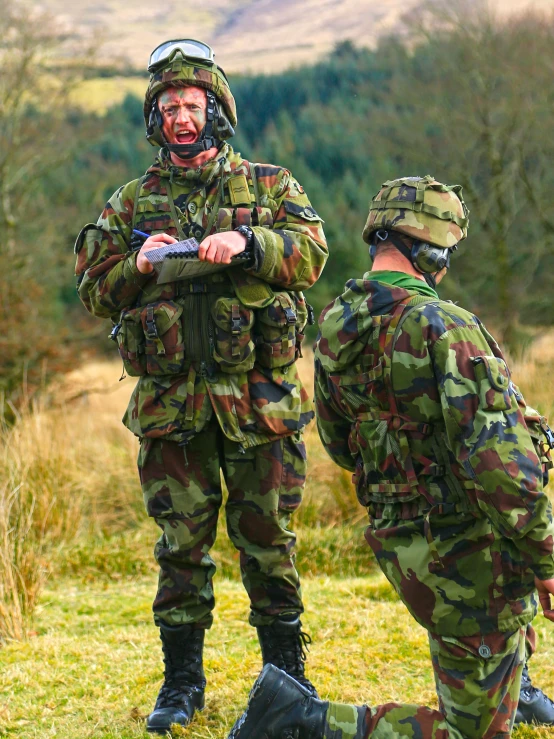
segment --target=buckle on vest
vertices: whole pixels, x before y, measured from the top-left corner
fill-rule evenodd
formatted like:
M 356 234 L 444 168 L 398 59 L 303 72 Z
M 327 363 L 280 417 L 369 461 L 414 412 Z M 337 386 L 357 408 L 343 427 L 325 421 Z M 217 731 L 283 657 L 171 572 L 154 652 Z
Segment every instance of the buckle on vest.
M 238 304 L 233 304 L 231 310 L 231 334 L 234 336 L 240 335 L 241 331 L 240 311 Z
M 145 325 L 146 325 L 146 329 L 145 333 L 148 338 L 153 340 L 159 338 L 156 324 L 154 318 L 154 312 L 153 307 L 148 306 L 147 309 Z
M 116 323 L 118 324 L 114 325 L 109 335 L 108 335 L 111 340 L 115 342 L 117 342 L 117 337 L 122 327 L 122 323 Z
M 285 307 L 284 309 L 285 317 L 286 315 L 287 324 L 291 325 L 295 324 L 297 319 L 296 314 L 290 307 Z
M 554 449 L 554 433 L 547 423 L 545 419 L 541 419 L 540 425 L 543 432 L 549 445 L 550 449 Z

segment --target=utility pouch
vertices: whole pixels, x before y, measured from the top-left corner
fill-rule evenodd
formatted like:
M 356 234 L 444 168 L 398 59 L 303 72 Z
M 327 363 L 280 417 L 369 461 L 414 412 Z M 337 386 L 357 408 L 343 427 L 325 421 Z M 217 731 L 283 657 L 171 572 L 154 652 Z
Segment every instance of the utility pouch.
M 182 307 L 171 300 L 150 303 L 141 308 L 141 322 L 144 335 L 146 362 L 146 372 L 150 375 L 161 375 L 176 374 L 184 372 L 185 357 L 183 335 L 181 321 Z
M 249 371 L 254 366 L 255 354 L 252 332 L 254 320 L 254 311 L 243 305 L 237 297 L 230 297 L 220 296 L 214 303 L 211 313 L 215 328 L 215 344 L 213 357 L 221 371 L 232 374 Z
M 305 303 L 302 295 L 302 302 L 295 300 L 292 294 L 284 291 L 275 293 L 274 301 L 266 307 L 256 312 L 257 323 L 256 328 L 259 338 L 257 345 L 256 357 L 259 364 L 264 367 L 271 368 L 283 367 L 291 364 L 295 361 L 297 354 L 297 327 L 306 325 L 307 315 Z M 299 317 L 299 311 L 303 313 Z
M 472 358 L 474 366 L 476 379 L 478 383 L 478 387 L 481 407 L 485 410 L 496 411 L 501 411 L 510 410 L 511 406 L 510 389 L 510 375 L 506 364 L 503 359 L 493 356 L 480 356 Z
M 128 376 L 142 376 L 146 374 L 145 337 L 141 320 L 141 314 L 142 308 L 133 308 L 122 312 L 118 330 L 112 332 L 117 342 L 119 353 L 123 361 L 124 368 Z

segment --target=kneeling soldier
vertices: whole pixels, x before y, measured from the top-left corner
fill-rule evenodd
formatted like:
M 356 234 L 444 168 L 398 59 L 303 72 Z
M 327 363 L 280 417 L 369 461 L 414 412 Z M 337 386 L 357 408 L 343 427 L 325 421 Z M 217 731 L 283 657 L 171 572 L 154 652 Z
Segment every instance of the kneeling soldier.
M 372 707 L 328 703 L 313 698 L 280 670 L 267 666 L 253 688 L 248 709 L 231 732 L 232 739 L 275 739 L 289 735 L 299 739 L 363 739 L 367 737 L 476 738 L 508 737 L 515 721 L 554 722 L 554 704 L 522 676 L 527 649 L 532 651 L 533 633 L 529 624 L 537 612 L 537 594 L 546 617 L 554 621 L 549 595 L 554 593 L 554 529 L 551 507 L 543 488 L 553 438 L 544 418 L 528 406 L 515 385 L 498 344 L 474 315 L 452 303 L 440 300 L 434 288 L 449 268 L 450 253 L 467 234 L 468 215 L 459 186 L 447 187 L 429 177 L 388 181 L 373 200 L 364 233 L 373 261 L 373 271 L 347 283 L 345 292 L 322 312 L 316 355 L 316 411 L 321 439 L 334 462 L 353 472 L 359 500 L 368 509 L 370 524 L 365 535 L 381 568 L 416 621 L 427 629 L 440 709 L 393 703 Z

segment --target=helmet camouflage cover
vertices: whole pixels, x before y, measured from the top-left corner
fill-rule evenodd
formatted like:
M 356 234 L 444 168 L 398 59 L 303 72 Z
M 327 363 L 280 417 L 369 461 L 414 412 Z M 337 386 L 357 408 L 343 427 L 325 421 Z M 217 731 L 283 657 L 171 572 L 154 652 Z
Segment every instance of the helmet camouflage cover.
M 400 232 L 416 240 L 445 248 L 452 248 L 467 236 L 469 212 L 462 198 L 462 187 L 458 185 L 448 186 L 436 181 L 431 175 L 423 177 L 406 177 L 385 182 L 379 192 L 371 202 L 368 218 L 363 233 L 364 240 L 370 244 L 372 234 L 379 230 L 391 230 Z
M 202 62 L 198 60 L 189 60 L 178 55 L 163 68 L 152 73 L 146 93 L 144 105 L 144 117 L 147 126 L 153 101 L 163 90 L 174 87 L 198 86 L 211 91 L 221 103 L 230 122 L 233 127 L 237 125 L 236 104 L 223 70 L 213 62 Z

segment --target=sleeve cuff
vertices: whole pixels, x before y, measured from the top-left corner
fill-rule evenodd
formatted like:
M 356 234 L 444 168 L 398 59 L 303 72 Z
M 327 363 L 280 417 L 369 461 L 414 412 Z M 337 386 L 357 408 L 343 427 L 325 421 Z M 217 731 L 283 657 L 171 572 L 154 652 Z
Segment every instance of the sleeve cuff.
M 554 579 L 554 556 L 552 556 L 549 562 L 545 562 L 538 565 L 532 565 L 531 568 L 535 576 L 540 580 L 545 580 Z
M 262 279 L 267 278 L 273 272 L 276 261 L 277 253 L 277 238 L 270 229 L 258 226 L 252 228 L 254 237 L 252 253 L 253 255 L 253 265 L 245 269 Z
M 137 252 L 135 252 L 126 259 L 124 263 L 123 274 L 124 278 L 128 283 L 140 286 L 144 285 L 152 276 L 152 273 L 144 274 L 139 271 L 136 264 Z

